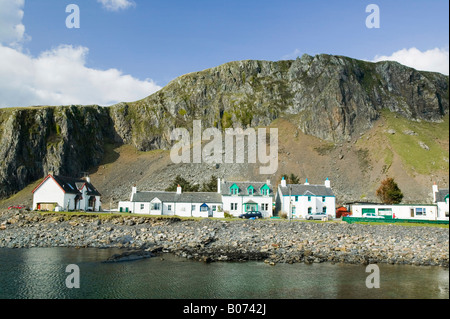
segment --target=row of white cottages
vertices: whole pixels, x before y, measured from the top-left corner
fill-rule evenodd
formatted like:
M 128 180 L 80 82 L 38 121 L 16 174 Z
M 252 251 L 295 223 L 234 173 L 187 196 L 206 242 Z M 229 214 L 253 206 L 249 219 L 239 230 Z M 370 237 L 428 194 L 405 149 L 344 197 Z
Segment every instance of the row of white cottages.
M 307 179 L 305 184 L 287 184 L 283 178 L 275 194 L 269 179 L 265 182 L 237 182 L 218 179 L 217 192 L 183 192 L 180 186 L 176 192 L 150 191 L 139 191 L 134 186 L 129 201 L 120 201 L 118 207 L 119 211 L 139 214 L 162 215 L 173 215 L 191 217 L 224 217 L 225 212 L 235 216 L 251 211 L 260 211 L 265 218 L 285 213 L 292 218 L 304 218 L 311 214 L 323 212 L 332 217 L 336 216 L 336 199 L 328 178 L 322 185 L 310 185 Z M 91 183 L 89 178 L 81 179 L 76 179 L 49 174 L 33 191 L 33 210 L 64 210 L 101 211 L 101 195 Z M 353 203 L 348 206 L 354 217 L 360 217 L 365 213 L 372 213 L 389 217 L 407 219 L 449 220 L 449 189 L 439 190 L 436 183 L 433 187 L 433 204 L 415 204 L 387 205 L 372 203 Z
M 274 216 L 275 202 L 279 201 L 280 211 L 291 212 L 293 218 L 298 217 L 304 217 L 308 214 L 319 212 L 325 212 L 334 217 L 336 209 L 335 204 L 335 198 L 328 179 L 324 185 L 310 185 L 306 183 L 302 185 L 287 185 L 283 177 L 276 195 L 269 180 L 265 182 L 252 182 L 218 181 L 217 193 L 206 192 L 184 193 L 179 186 L 176 192 L 139 192 L 134 186 L 129 201 L 119 202 L 119 212 L 131 212 L 140 214 L 163 215 L 174 215 L 192 217 L 224 217 L 225 212 L 237 217 L 244 213 L 252 211 L 260 211 L 265 218 Z M 291 198 L 292 203 L 288 205 Z

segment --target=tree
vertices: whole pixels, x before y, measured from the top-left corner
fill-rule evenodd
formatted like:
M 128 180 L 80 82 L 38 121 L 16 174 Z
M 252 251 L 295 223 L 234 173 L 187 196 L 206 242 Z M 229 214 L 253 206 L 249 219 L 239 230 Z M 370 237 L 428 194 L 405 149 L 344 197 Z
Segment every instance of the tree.
M 299 184 L 300 182 L 300 180 L 298 176 L 292 173 L 289 175 L 285 174 L 281 175 L 283 176 L 287 183 L 292 184 Z
M 377 196 L 383 203 L 388 204 L 399 204 L 402 200 L 404 195 L 403 194 L 396 183 L 393 178 L 386 178 L 386 179 L 382 181 L 380 187 L 377 189 L 376 194 Z
M 200 187 L 200 185 L 196 184 L 197 185 L 192 184 L 188 181 L 183 178 L 179 175 L 178 175 L 169 187 L 166 188 L 166 191 L 176 191 L 179 184 L 181 187 L 183 192 L 198 192 Z
M 217 182 L 218 184 L 217 177 L 213 175 L 208 182 L 204 183 L 203 184 L 202 188 L 202 192 L 217 192 L 218 188 Z

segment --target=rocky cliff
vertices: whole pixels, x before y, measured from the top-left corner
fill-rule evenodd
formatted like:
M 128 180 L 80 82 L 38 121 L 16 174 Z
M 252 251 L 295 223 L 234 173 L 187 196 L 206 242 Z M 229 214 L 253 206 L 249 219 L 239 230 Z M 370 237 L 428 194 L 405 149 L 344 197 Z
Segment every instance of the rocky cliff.
M 111 145 L 131 144 L 139 151 L 145 151 L 171 148 L 170 133 L 174 127 L 192 128 L 192 120 L 203 120 L 203 127 L 217 127 L 222 129 L 239 126 L 246 127 L 267 126 L 277 119 L 286 118 L 296 128 L 305 134 L 336 145 L 351 141 L 368 131 L 380 117 L 383 110 L 388 110 L 409 121 L 440 122 L 449 111 L 449 77 L 442 74 L 418 71 L 393 62 L 371 63 L 340 56 L 320 55 L 313 57 L 305 55 L 295 60 L 274 62 L 253 60 L 232 62 L 213 68 L 185 75 L 174 80 L 161 90 L 142 100 L 130 103 L 121 103 L 110 107 L 88 106 L 40 107 L 0 109 L 0 198 L 5 198 L 24 188 L 28 184 L 41 178 L 49 171 L 65 175 L 77 176 L 99 165 Z M 448 153 L 448 138 L 446 142 Z

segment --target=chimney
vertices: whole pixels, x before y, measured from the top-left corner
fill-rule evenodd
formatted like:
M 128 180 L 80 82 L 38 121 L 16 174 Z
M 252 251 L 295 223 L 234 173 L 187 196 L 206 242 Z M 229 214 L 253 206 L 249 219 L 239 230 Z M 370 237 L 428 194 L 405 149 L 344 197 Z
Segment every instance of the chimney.
M 133 201 L 133 197 L 137 192 L 137 188 L 135 184 L 132 188 L 132 191 L 130 201 Z
M 54 176 L 54 171 L 48 171 L 48 175 L 50 175 Z
M 328 177 L 325 182 L 325 187 L 330 188 L 331 188 L 331 183 Z
M 286 181 L 284 177 L 282 177 L 281 183 L 281 187 L 286 187 Z
M 86 176 L 86 182 L 91 183 L 91 180 L 89 176 Z
M 266 182 L 267 185 L 269 186 L 271 182 L 270 179 L 267 179 Z
M 310 185 L 307 178 L 306 179 L 304 186 L 305 185 Z
M 438 186 L 436 183 L 435 181 L 432 187 L 433 195 L 433 202 L 436 202 L 436 193 L 439 191 Z
M 220 195 L 221 191 L 221 180 L 222 179 L 218 178 L 217 183 L 217 193 L 219 193 Z
M 182 189 L 180 185 L 178 185 L 177 188 L 177 194 L 182 194 Z

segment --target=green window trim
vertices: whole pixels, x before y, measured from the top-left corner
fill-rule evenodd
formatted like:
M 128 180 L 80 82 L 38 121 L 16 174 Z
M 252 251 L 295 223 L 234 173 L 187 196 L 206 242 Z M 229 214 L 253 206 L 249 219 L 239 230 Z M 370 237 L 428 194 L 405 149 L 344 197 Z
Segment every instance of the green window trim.
M 264 184 L 260 189 L 262 195 L 270 195 L 270 187 L 266 184 Z
M 251 184 L 247 189 L 248 194 L 250 195 L 254 195 L 255 188 L 254 190 L 254 188 Z
M 233 195 L 238 195 L 239 193 L 239 187 L 235 184 L 233 184 L 230 188 L 230 193 Z

